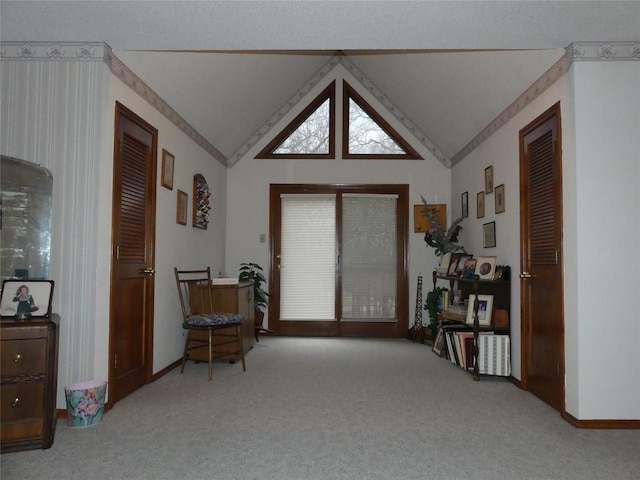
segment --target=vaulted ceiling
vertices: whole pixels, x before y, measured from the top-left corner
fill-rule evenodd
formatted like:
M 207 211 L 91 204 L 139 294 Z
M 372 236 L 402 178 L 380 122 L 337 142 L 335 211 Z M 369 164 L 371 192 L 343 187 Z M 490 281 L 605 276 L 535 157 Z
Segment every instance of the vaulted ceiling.
M 113 53 L 226 157 L 231 158 L 262 126 L 336 54 L 340 54 L 432 141 L 446 158 L 452 158 L 562 56 L 571 42 L 640 41 L 640 2 L 592 1 L 310 1 L 1 1 L 0 6 L 0 40 L 15 42 L 105 42 L 113 49 Z

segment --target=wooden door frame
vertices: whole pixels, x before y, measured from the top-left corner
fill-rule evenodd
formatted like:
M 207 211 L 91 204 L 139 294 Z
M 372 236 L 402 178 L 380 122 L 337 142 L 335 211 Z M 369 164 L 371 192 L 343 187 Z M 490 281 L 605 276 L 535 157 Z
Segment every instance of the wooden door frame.
M 151 155 L 153 163 L 152 173 L 150 181 L 149 197 L 146 205 L 148 218 L 153 227 L 149 229 L 149 240 L 150 247 L 149 258 L 151 265 L 155 265 L 155 240 L 156 206 L 157 154 L 157 129 L 143 119 L 121 103 L 116 100 L 115 105 L 113 160 L 113 179 L 112 191 L 115 192 L 115 182 L 117 169 L 121 167 L 121 163 L 116 163 L 116 159 L 120 156 L 119 147 L 119 120 L 121 115 L 126 116 L 128 120 L 145 130 L 153 133 L 153 139 L 151 149 Z M 115 332 L 114 291 L 113 286 L 115 270 L 114 265 L 116 261 L 116 243 L 115 232 L 113 226 L 116 219 L 112 218 L 111 237 L 110 291 L 109 314 L 108 383 L 113 386 L 115 375 L 114 369 L 115 349 L 115 340 L 113 336 Z M 154 300 L 155 281 L 151 276 L 148 294 L 152 301 L 147 310 L 147 314 L 144 320 L 145 342 L 145 360 L 146 366 L 145 379 L 146 385 L 153 380 L 153 354 Z M 115 205 L 116 199 L 112 192 L 112 217 L 115 215 Z M 114 402 L 110 394 L 106 408 L 111 408 Z
M 555 123 L 557 144 L 554 148 L 557 161 L 557 167 L 553 180 L 559 183 L 560 201 L 554 204 L 554 214 L 560 223 L 562 229 L 563 221 L 562 190 L 562 152 L 561 106 L 558 102 L 520 130 L 519 138 L 520 170 L 520 219 L 524 218 L 529 190 L 522 187 L 529 184 L 524 167 L 525 151 L 525 137 L 547 122 L 555 117 Z M 529 315 L 529 311 L 526 294 L 526 287 L 523 283 L 527 281 L 521 277 L 520 281 L 521 301 L 521 376 L 520 385 L 524 390 L 528 390 L 528 366 L 531 353 L 531 338 L 532 320 Z M 560 412 L 564 412 L 566 397 L 564 334 L 564 285 L 562 264 L 564 260 L 562 240 L 561 238 L 560 255 L 560 281 L 562 297 L 561 301 L 562 309 L 562 336 L 559 343 L 560 374 L 562 379 L 562 408 Z M 528 256 L 529 250 L 528 240 L 530 235 L 528 222 L 520 220 L 520 254 L 521 272 L 529 268 Z
M 269 253 L 269 267 L 270 307 L 268 311 L 269 326 L 277 336 L 280 330 L 279 289 L 275 287 L 275 271 L 278 267 L 279 259 L 275 257 L 280 251 L 280 245 L 276 243 L 276 233 L 280 226 L 279 196 L 285 189 L 287 193 L 361 193 L 384 194 L 398 194 L 397 231 L 397 244 L 400 250 L 397 260 L 397 282 L 396 321 L 392 337 L 407 337 L 409 317 L 408 280 L 409 206 L 409 185 L 403 184 L 271 184 L 270 188 Z M 358 336 L 358 324 L 363 322 L 314 322 L 322 325 L 329 336 Z M 386 336 L 384 325 L 375 326 L 375 322 L 366 322 L 372 332 L 368 336 Z M 336 272 L 336 293 L 341 292 L 341 279 Z M 341 296 L 336 294 L 336 306 L 341 309 Z M 336 225 L 336 235 L 339 235 L 341 226 Z M 340 251 L 336 254 L 341 255 Z

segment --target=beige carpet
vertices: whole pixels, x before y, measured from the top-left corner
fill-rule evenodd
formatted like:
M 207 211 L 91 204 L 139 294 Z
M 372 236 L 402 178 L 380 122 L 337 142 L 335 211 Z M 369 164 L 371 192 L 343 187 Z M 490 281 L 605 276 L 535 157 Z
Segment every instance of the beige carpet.
M 545 404 L 502 378 L 487 378 L 475 383 L 469 374 L 431 353 L 430 347 L 405 340 L 356 339 L 318 339 L 264 337 L 247 356 L 247 372 L 238 364 L 216 363 L 212 382 L 207 381 L 207 364 L 188 363 L 184 375 L 175 370 L 116 404 L 98 426 L 73 430 L 60 421 L 52 449 L 5 454 L 0 457 L 2 479 L 271 479 L 275 480 L 390 479 L 525 479 L 640 479 L 640 430 L 576 430 Z

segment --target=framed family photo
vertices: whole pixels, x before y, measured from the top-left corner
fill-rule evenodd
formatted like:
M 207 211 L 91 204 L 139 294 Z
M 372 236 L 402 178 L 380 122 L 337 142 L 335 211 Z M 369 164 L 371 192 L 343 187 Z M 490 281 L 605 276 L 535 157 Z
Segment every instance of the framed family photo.
M 9 316 L 24 315 L 28 317 L 49 317 L 51 314 L 54 282 L 50 280 L 4 280 L 2 288 L 2 292 L 0 302 L 0 312 L 1 316 Z

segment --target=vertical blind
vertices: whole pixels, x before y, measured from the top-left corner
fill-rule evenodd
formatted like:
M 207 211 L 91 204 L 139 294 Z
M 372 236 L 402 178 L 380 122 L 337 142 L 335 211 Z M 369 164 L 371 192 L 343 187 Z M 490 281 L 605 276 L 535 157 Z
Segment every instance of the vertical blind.
M 281 200 L 281 228 L 280 289 L 281 293 L 280 306 L 280 320 L 335 320 L 335 282 L 336 200 L 335 195 L 282 195 Z

